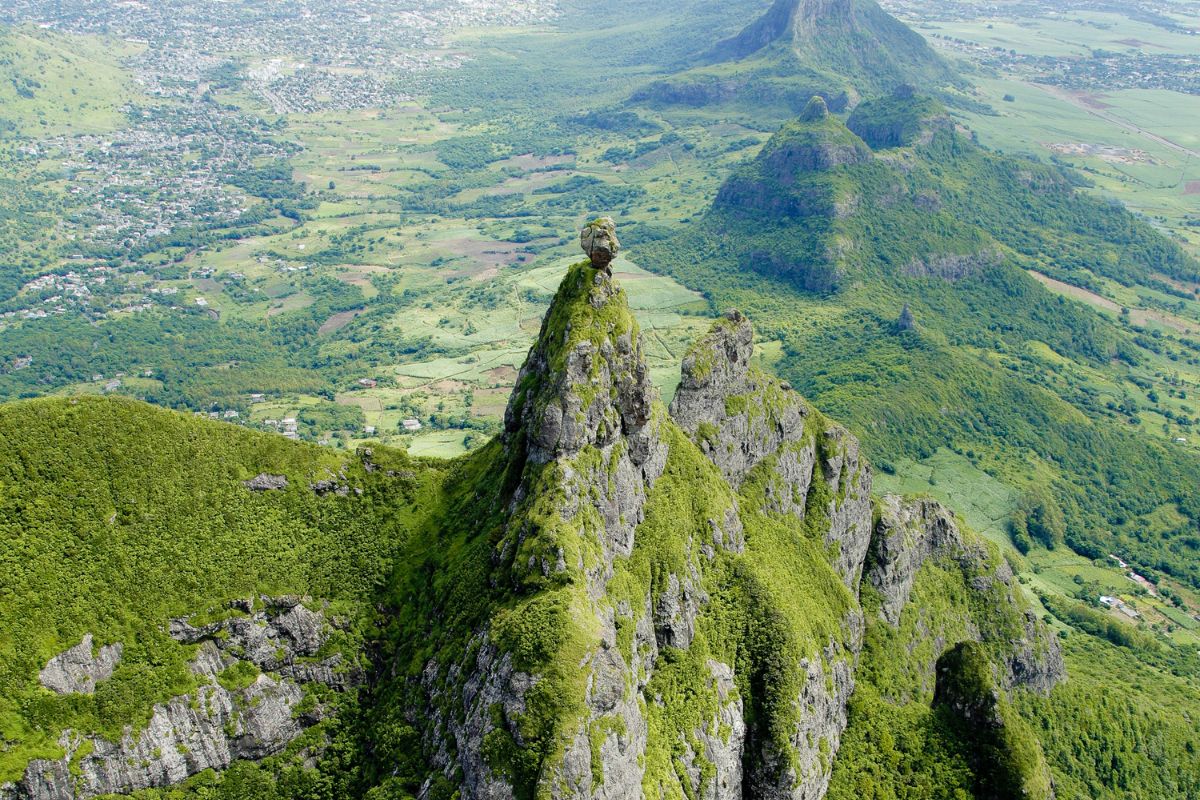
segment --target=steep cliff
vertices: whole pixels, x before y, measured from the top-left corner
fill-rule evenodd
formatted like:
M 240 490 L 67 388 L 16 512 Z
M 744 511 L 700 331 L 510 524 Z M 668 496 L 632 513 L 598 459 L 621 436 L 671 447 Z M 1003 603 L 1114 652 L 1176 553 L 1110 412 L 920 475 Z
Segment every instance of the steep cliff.
M 377 700 L 380 780 L 398 789 L 433 798 L 458 787 L 471 798 L 757 797 L 823 798 L 847 722 L 866 619 L 858 596 L 866 563 L 871 590 L 911 581 L 929 555 L 888 560 L 890 528 L 873 522 L 870 470 L 853 437 L 753 364 L 753 330 L 742 316 L 732 311 L 688 352 L 670 412 L 659 403 L 646 377 L 638 331 L 622 290 L 606 269 L 583 262 L 568 270 L 517 381 L 501 438 L 465 461 L 446 485 L 445 517 L 412 542 L 404 561 L 416 565 L 396 590 L 394 682 Z M 940 542 L 934 519 L 951 519 L 947 511 L 933 508 L 911 527 Z M 996 647 L 996 664 L 1023 646 L 1019 637 Z M 888 601 L 890 614 L 908 603 L 900 587 Z M 1024 607 L 1012 592 L 981 599 Z M 921 678 L 933 686 L 936 655 Z M 965 553 L 975 546 L 964 534 L 957 541 Z M 928 646 L 946 649 L 958 640 L 938 640 Z

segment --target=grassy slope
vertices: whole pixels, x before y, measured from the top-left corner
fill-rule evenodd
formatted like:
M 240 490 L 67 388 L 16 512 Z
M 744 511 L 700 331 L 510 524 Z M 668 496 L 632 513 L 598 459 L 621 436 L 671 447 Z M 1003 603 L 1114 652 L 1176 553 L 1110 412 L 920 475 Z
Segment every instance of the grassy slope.
M 75 133 L 100 132 L 114 128 L 125 120 L 120 107 L 134 97 L 133 83 L 117 62 L 120 57 L 137 52 L 133 45 L 90 37 L 69 37 L 32 27 L 0 28 L 0 136 L 9 131 L 32 135 L 53 135 L 68 131 Z
M 0 542 L 0 569 L 6 577 L 0 596 L 0 729 L 9 743 L 0 759 L 0 781 L 18 777 L 28 756 L 55 753 L 58 733 L 64 726 L 118 737 L 124 724 L 147 719 L 151 704 L 190 689 L 189 651 L 164 635 L 164 624 L 173 616 L 220 610 L 230 599 L 264 593 L 294 593 L 333 600 L 354 617 L 370 617 L 363 610 L 387 572 L 414 514 L 411 502 L 437 480 L 437 472 L 390 451 L 375 456 L 388 467 L 407 470 L 411 479 L 385 479 L 366 473 L 360 462 L 312 447 L 127 401 L 80 399 L 21 402 L 0 407 Z M 98 645 L 121 641 L 126 649 L 115 675 L 92 696 L 58 697 L 37 686 L 37 671 L 51 657 L 91 632 Z M 365 490 L 361 497 L 317 497 L 308 484 L 345 468 L 349 481 Z M 286 475 L 291 485 L 284 491 L 255 494 L 240 482 L 262 472 Z

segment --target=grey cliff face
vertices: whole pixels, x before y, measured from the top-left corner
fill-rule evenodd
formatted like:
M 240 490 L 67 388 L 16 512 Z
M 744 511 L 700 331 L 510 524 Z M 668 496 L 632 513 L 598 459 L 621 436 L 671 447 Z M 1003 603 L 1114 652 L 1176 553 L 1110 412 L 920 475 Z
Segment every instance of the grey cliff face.
M 328 637 L 328 624 L 322 613 L 313 611 L 291 598 L 281 598 L 265 611 L 200 627 L 191 626 L 186 620 L 172 620 L 169 633 L 181 643 L 200 645 L 191 667 L 201 686 L 194 691 L 154 706 L 148 725 L 138 731 L 128 728 L 119 742 L 65 730 L 58 742 L 66 754 L 59 760 L 40 759 L 30 762 L 20 782 L 0 787 L 2 800 L 76 800 L 172 785 L 206 769 L 223 770 L 237 759 L 261 759 L 279 752 L 325 713 L 319 704 L 301 714 L 300 705 L 305 696 L 304 683 L 320 683 L 339 689 L 362 680 L 358 671 L 342 669 L 340 653 L 322 661 L 310 661 Z M 95 667 L 101 656 L 87 662 L 81 656 L 91 656 L 91 636 L 80 645 L 53 659 L 42 674 L 75 676 L 75 687 L 111 676 L 112 664 L 107 663 L 107 676 Z M 248 687 L 229 689 L 218 680 L 220 674 L 245 659 L 263 670 Z M 120 653 L 120 644 L 101 649 L 101 653 Z
M 619 648 L 614 611 L 599 602 L 613 573 L 613 560 L 632 554 L 635 528 L 644 520 L 646 496 L 664 469 L 668 449 L 659 439 L 652 411 L 655 393 L 634 331 L 603 332 L 596 339 L 568 329 L 561 333 L 576 343 L 564 345 L 551 333 L 552 311 L 518 378 L 518 387 L 506 411 L 504 441 L 532 467 L 514 494 L 512 510 L 518 512 L 535 492 L 534 475 L 551 468 L 558 513 L 567 523 L 585 515 L 599 519 L 604 558 L 586 571 L 588 595 L 596 605 L 598 647 L 579 667 L 587 673 L 586 715 L 547 782 L 555 787 L 555 797 L 590 798 L 634 797 L 640 791 L 648 727 L 639 697 L 658 654 L 660 637 L 690 641 L 698 598 L 690 577 L 678 576 L 675 599 L 642 616 L 633 636 L 632 658 L 628 663 Z M 502 709 L 500 723 L 521 747 L 521 731 L 511 722 L 525 711 L 526 697 L 542 678 L 514 670 L 510 657 L 483 643 L 471 664 L 449 667 L 454 685 L 461 682 L 462 721 L 442 714 L 430 729 L 435 764 L 448 774 L 462 771 L 464 796 L 475 798 L 511 798 L 514 791 L 507 778 L 489 768 L 481 742 L 498 725 L 494 709 Z M 580 285 L 562 288 L 604 319 L 611 303 L 625 306 L 624 295 L 605 267 L 617 248 L 615 233 L 603 225 L 593 227 L 589 254 L 603 266 L 578 274 Z M 522 567 L 547 577 L 567 569 L 562 552 Z M 441 665 L 430 661 L 423 686 L 434 707 Z M 519 552 L 526 533 L 518 521 L 508 541 Z M 597 741 L 588 731 L 603 721 L 608 732 Z M 602 780 L 592 774 L 595 763 L 603 763 Z M 453 739 L 453 753 L 435 740 Z M 487 642 L 491 637 L 485 630 L 477 640 Z M 585 449 L 596 458 L 580 458 Z
M 858 440 L 840 425 L 830 424 L 822 431 L 825 479 L 833 494 L 828 510 L 830 523 L 825 542 L 836 551 L 835 567 L 849 587 L 856 593 L 872 533 L 872 508 L 871 497 L 872 475 L 869 463 L 860 456 Z
M 286 477 L 282 475 L 274 475 L 266 473 L 261 473 L 253 478 L 243 482 L 247 489 L 256 492 L 262 492 L 286 489 L 288 485 L 288 481 Z
M 686 356 L 682 365 L 681 380 L 670 409 L 671 416 L 688 435 L 698 440 L 698 445 L 734 487 L 740 487 L 752 469 L 768 458 L 777 454 L 786 443 L 801 443 L 809 410 L 796 395 L 784 396 L 786 389 L 751 366 L 753 351 L 753 330 L 748 320 L 737 311 L 730 311 Z M 796 505 L 794 496 L 804 497 L 807 493 L 815 450 L 811 443 L 794 457 L 800 464 L 791 491 L 778 495 L 779 511 L 789 511 Z
M 898 626 L 918 572 L 927 561 L 939 561 L 953 565 L 962 572 L 971 590 L 983 594 L 995 591 L 1010 605 L 1018 607 L 1014 594 L 1017 590 L 1011 569 L 1003 559 L 993 566 L 987 550 L 981 542 L 970 542 L 964 537 L 952 512 L 936 501 L 925 499 L 905 501 L 894 494 L 883 498 L 880 504 L 880 514 L 871 543 L 864 580 L 880 597 L 880 615 L 889 625 Z M 1040 625 L 1032 611 L 1024 610 L 1021 617 L 1021 637 L 1003 643 L 1005 666 L 1004 684 L 1008 687 L 1019 686 L 1045 694 L 1065 676 L 1065 666 L 1057 638 Z
M 763 483 L 766 511 L 803 520 L 811 508 L 815 469 L 829 489 L 827 543 L 834 555 L 832 564 L 852 591 L 856 589 L 871 533 L 870 468 L 860 456 L 857 441 L 843 428 L 823 422 L 788 386 L 752 367 L 753 329 L 740 312 L 729 312 L 685 357 L 680 384 L 671 407 L 672 417 L 736 488 L 753 475 Z M 748 777 L 751 797 L 809 800 L 825 796 L 833 762 L 821 752 L 835 753 L 847 723 L 847 704 L 854 687 L 854 671 L 864 632 L 862 615 L 853 610 L 843 622 L 843 636 L 803 663 L 807 678 L 794 704 L 802 711 L 791 738 L 791 754 L 767 751 Z
M 816 467 L 834 494 L 827 510 L 831 521 L 826 540 L 838 553 L 835 566 L 851 589 L 855 589 L 871 535 L 870 466 L 859 455 L 858 441 L 842 427 L 815 420 L 809 426 L 810 408 L 788 386 L 752 367 L 753 330 L 747 318 L 733 310 L 714 326 L 713 330 L 690 350 L 683 363 L 681 381 L 671 406 L 671 416 L 737 489 L 756 468 L 763 473 L 768 511 L 804 518 Z
M 110 678 L 121 657 L 123 647 L 122 643 L 107 644 L 94 652 L 93 636 L 89 633 L 84 636 L 81 643 L 52 658 L 39 673 L 39 682 L 46 688 L 59 694 L 93 694 L 96 683 Z
M 737 800 L 743 796 L 742 755 L 746 733 L 742 701 L 736 692 L 733 670 L 727 665 L 710 659 L 707 664 L 711 674 L 708 680 L 718 690 L 719 710 L 712 720 L 706 722 L 694 732 L 703 752 L 695 753 L 690 743 L 684 742 L 685 773 L 693 795 L 702 800 Z M 710 777 L 706 780 L 699 756 L 711 766 Z

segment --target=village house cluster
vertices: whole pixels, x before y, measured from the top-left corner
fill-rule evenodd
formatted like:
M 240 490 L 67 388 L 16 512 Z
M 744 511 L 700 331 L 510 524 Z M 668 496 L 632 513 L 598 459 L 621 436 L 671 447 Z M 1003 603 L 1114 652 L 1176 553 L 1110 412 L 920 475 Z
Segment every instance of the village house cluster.
M 68 235 L 82 244 L 128 249 L 185 227 L 234 221 L 248 209 L 244 193 L 227 185 L 230 175 L 265 158 L 285 158 L 291 150 L 270 140 L 264 128 L 211 102 L 185 107 L 129 108 L 130 126 L 106 135 L 59 136 L 26 146 L 42 158 L 54 162 L 67 182 L 66 193 L 72 202 Z
M 132 62 L 146 91 L 155 96 L 182 97 L 205 91 L 212 81 L 230 80 L 229 64 L 277 114 L 388 106 L 405 96 L 398 84 L 405 76 L 460 65 L 464 56 L 446 47 L 446 34 L 468 27 L 513 27 L 546 22 L 557 15 L 556 0 L 404 0 L 398 3 L 387 0 L 287 0 L 271 4 L 269 10 L 204 0 L 179 0 L 175 2 L 100 2 L 68 7 L 55 0 L 11 0 L 0 13 L 0 22 L 31 21 L 68 32 L 110 34 L 148 45 L 143 54 Z M 212 24 L 218 14 L 222 24 Z

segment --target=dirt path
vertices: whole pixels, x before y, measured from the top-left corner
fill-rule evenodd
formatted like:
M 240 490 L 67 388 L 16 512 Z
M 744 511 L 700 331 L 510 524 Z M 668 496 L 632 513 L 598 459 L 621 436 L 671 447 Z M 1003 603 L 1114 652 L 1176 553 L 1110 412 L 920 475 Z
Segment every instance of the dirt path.
M 1055 279 L 1034 270 L 1029 270 L 1030 275 L 1049 288 L 1060 293 L 1102 309 L 1119 314 L 1122 307 L 1119 303 L 1088 290 Z M 1199 332 L 1196 325 L 1175 315 L 1158 310 L 1129 307 L 1129 320 L 1134 326 L 1145 327 L 1147 323 L 1153 321 L 1184 334 L 1193 335 Z
M 1200 151 L 1193 150 L 1140 127 L 1133 123 L 1107 111 L 1087 104 L 1081 97 L 1074 93 L 1057 87 L 1027 82 L 1027 86 L 1038 89 L 1052 96 L 1067 102 L 1091 115 L 1115 125 L 1125 130 L 1139 135 L 1163 146 L 1188 156 L 1200 158 Z

